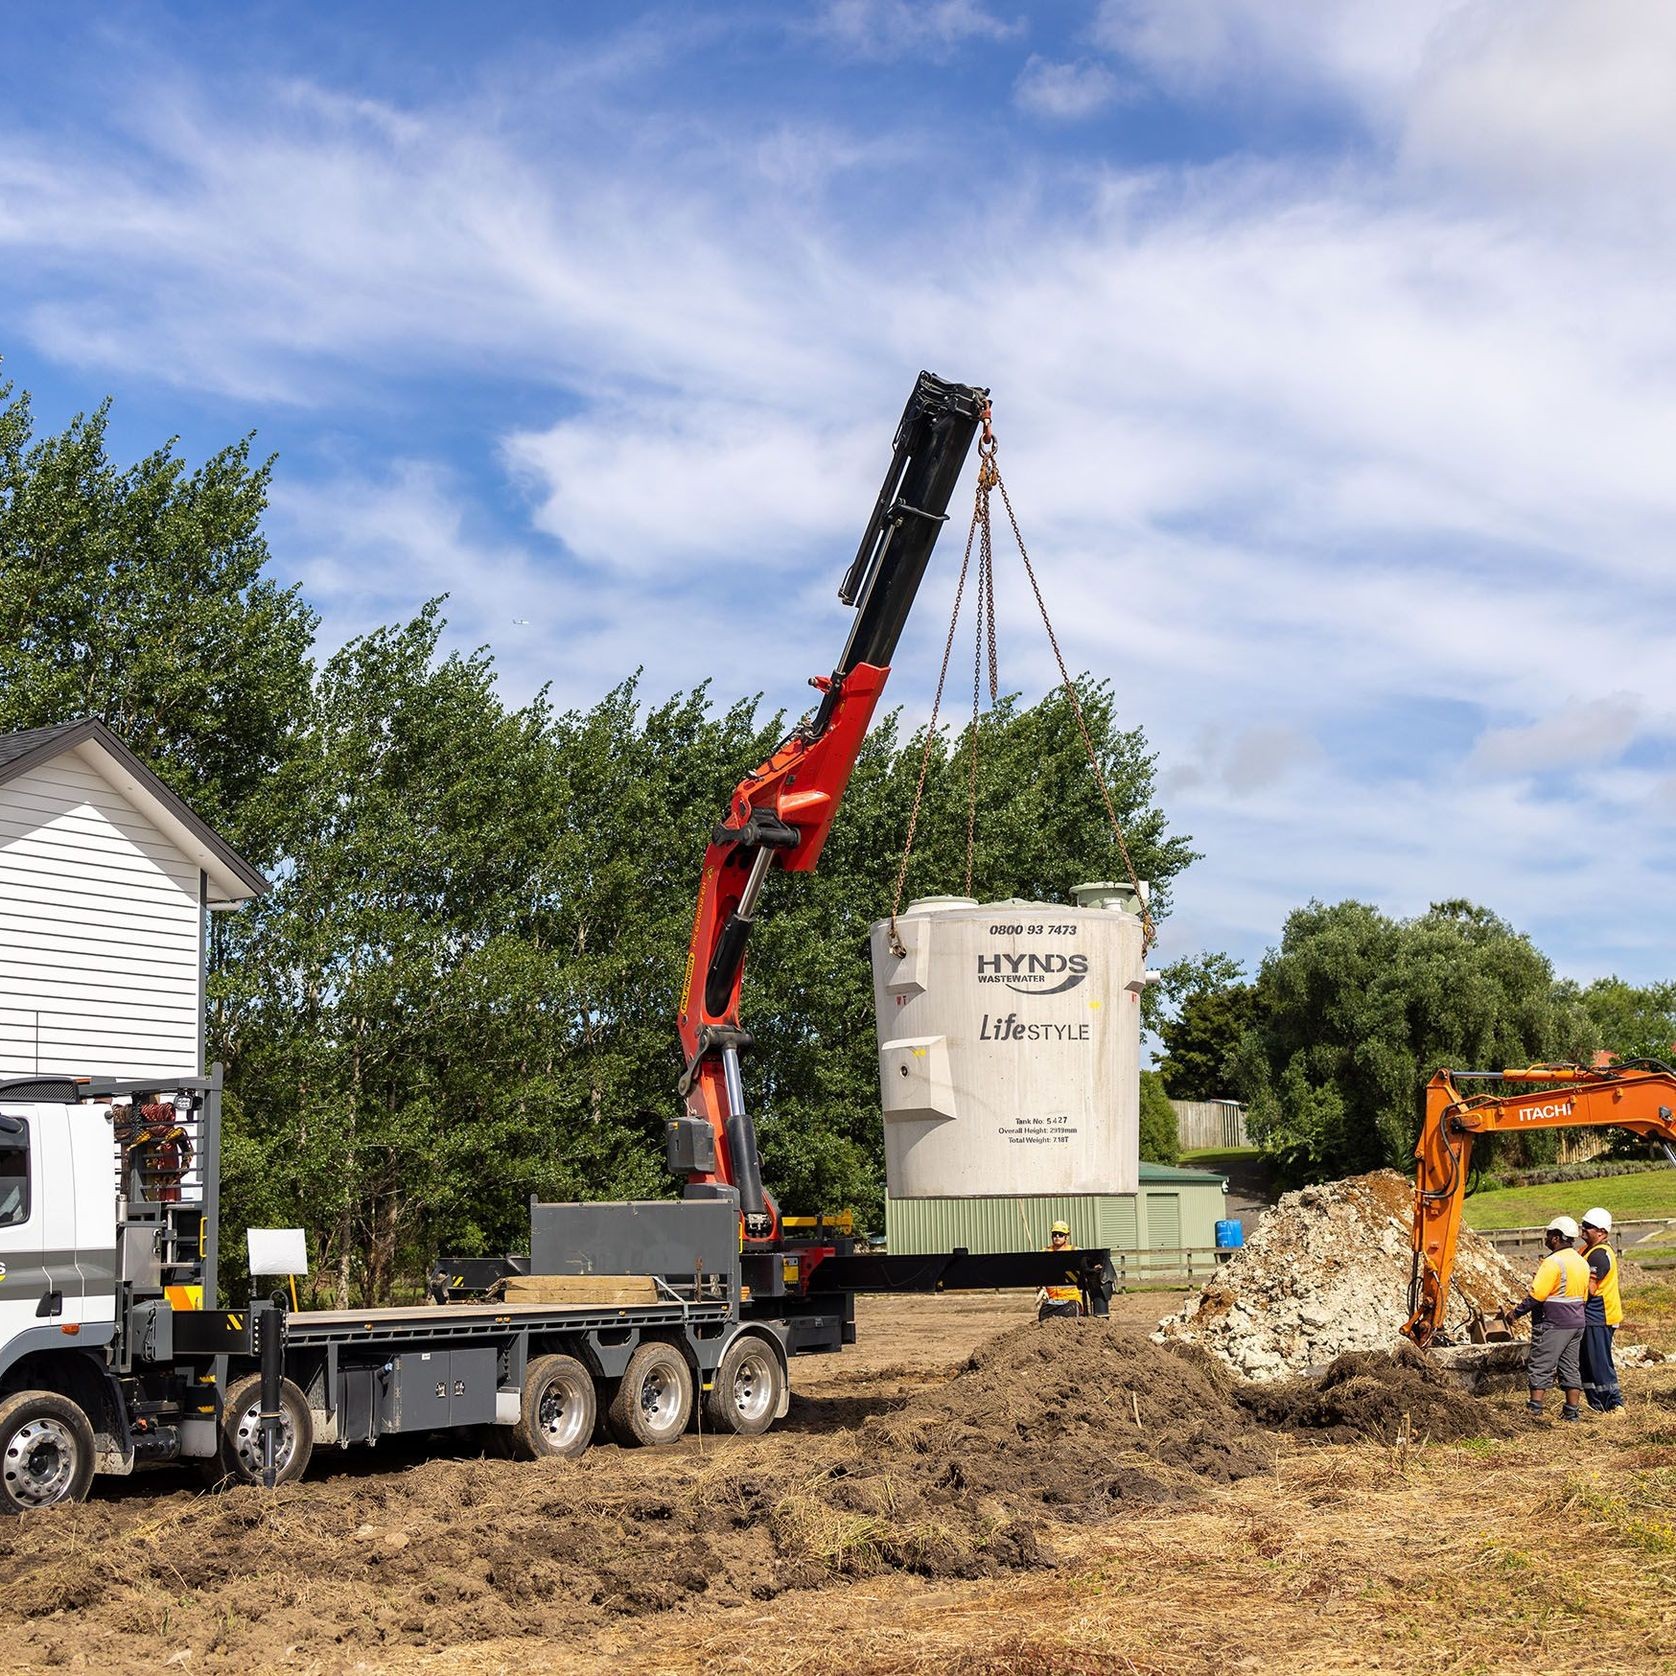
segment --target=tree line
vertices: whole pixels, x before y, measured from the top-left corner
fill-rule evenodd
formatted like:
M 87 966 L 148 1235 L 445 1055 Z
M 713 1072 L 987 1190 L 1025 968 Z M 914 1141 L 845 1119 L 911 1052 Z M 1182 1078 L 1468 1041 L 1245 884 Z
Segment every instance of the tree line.
M 440 1251 L 506 1250 L 526 1237 L 528 1199 L 664 1196 L 663 1135 L 680 1066 L 674 1021 L 702 852 L 729 793 L 795 720 L 746 695 L 649 695 L 634 672 L 588 707 L 561 710 L 545 692 L 515 704 L 501 691 L 490 651 L 445 652 L 443 602 L 319 656 L 317 616 L 298 589 L 273 582 L 260 526 L 273 463 L 254 460 L 249 438 L 190 469 L 171 444 L 126 469 L 108 458 L 105 409 L 36 440 L 27 397 L 0 388 L 0 730 L 98 715 L 274 881 L 272 893 L 211 924 L 207 1049 L 227 1065 L 224 1196 L 231 1254 L 244 1224 L 304 1226 L 320 1289 L 336 1301 L 385 1301 Z M 889 715 L 869 735 L 816 874 L 770 876 L 747 979 L 748 1083 L 768 1182 L 791 1213 L 853 1205 L 879 1226 L 884 1182 L 867 929 L 889 906 L 924 743 Z M 979 722 L 975 895 L 1067 900 L 1071 885 L 1118 868 L 1099 795 L 1064 694 L 1004 701 Z M 1192 850 L 1156 807 L 1153 759 L 1140 729 L 1121 726 L 1109 685 L 1084 680 L 1080 693 L 1133 854 L 1161 917 Z M 935 736 L 907 895 L 963 888 L 967 733 Z M 1166 1156 L 1175 1141 L 1153 1091 L 1149 1145 Z
M 1484 907 L 1460 900 L 1433 904 L 1425 914 L 1401 920 L 1359 901 L 1308 904 L 1289 915 L 1280 942 L 1249 980 L 1236 963 L 1221 955 L 1183 963 L 1172 972 L 1175 1006 L 1159 1028 L 1165 1051 L 1159 1070 L 1170 1096 L 1186 1100 L 1237 1096 L 1249 1102 L 1250 1131 L 1290 1184 L 1318 1181 L 1383 1167 L 1409 1168 L 1427 1079 L 1438 1069 L 1501 1069 L 1540 1063 L 1589 1063 L 1602 1051 L 1622 1060 L 1676 1058 L 1676 983 L 1635 986 L 1611 976 L 1583 986 L 1558 977 L 1534 942 Z M 1524 1166 L 1552 1160 L 1560 1137 L 1553 1131 L 1485 1137 L 1475 1149 L 1475 1164 L 1487 1170 L 1499 1156 Z

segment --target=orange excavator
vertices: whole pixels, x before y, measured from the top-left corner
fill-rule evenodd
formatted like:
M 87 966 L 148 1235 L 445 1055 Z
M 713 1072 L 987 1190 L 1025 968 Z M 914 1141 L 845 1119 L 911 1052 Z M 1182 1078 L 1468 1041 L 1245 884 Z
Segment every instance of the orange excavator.
M 1676 1071 L 1657 1061 L 1632 1061 L 1625 1064 L 1590 1068 L 1550 1065 L 1485 1072 L 1438 1071 L 1427 1085 L 1425 1118 L 1415 1150 L 1417 1164 L 1413 1224 L 1413 1258 L 1409 1297 L 1410 1319 L 1402 1331 L 1419 1346 L 1445 1342 L 1444 1319 L 1474 1144 L 1477 1135 L 1573 1127 L 1614 1126 L 1659 1143 L 1676 1163 Z M 1540 1085 L 1527 1091 L 1469 1096 L 1460 1085 L 1471 1080 Z

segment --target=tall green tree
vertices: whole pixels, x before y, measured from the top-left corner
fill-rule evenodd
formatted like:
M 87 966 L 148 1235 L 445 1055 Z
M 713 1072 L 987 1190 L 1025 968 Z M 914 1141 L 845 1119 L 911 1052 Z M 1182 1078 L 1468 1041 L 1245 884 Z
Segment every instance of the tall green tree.
M 1420 1117 L 1424 1083 L 1437 1068 L 1478 1069 L 1587 1056 L 1598 1036 L 1573 986 L 1557 983 L 1547 960 L 1528 939 L 1485 908 L 1460 901 L 1439 904 L 1412 920 L 1395 920 L 1365 904 L 1350 900 L 1329 906 L 1314 902 L 1289 916 L 1280 946 L 1265 959 L 1255 984 L 1256 1021 L 1242 1036 L 1235 1058 L 1236 1078 L 1250 1105 L 1251 1131 L 1290 1182 L 1327 1179 L 1383 1166 L 1407 1167 Z
M 1157 1069 L 1170 1098 L 1199 1101 L 1227 1098 L 1234 1085 L 1233 1057 L 1243 1034 L 1256 1022 L 1255 986 L 1245 981 L 1239 964 L 1221 953 L 1177 962 L 1165 969 L 1161 987 L 1174 1008 L 1155 1025 L 1166 1052 Z
M 1139 1156 L 1144 1161 L 1167 1165 L 1177 1164 L 1180 1156 L 1179 1132 L 1174 1109 L 1161 1077 L 1154 1071 L 1141 1071 L 1140 1076 L 1139 1113 Z
M 35 439 L 29 397 L 0 384 L 0 732 L 99 717 L 205 818 L 258 863 L 271 859 L 275 834 L 254 812 L 255 795 L 286 757 L 290 733 L 308 700 L 315 616 L 294 588 L 281 588 L 263 574 L 268 556 L 260 528 L 272 463 L 253 464 L 248 437 L 190 470 L 169 442 L 132 466 L 115 465 L 107 451 L 108 404 L 75 420 L 61 434 Z
M 543 699 L 514 711 L 499 702 L 488 655 L 437 657 L 440 617 L 433 607 L 410 624 L 353 642 L 326 665 L 292 755 L 266 791 L 285 858 L 273 894 L 227 925 L 213 993 L 212 1036 L 229 1063 L 238 1116 L 228 1146 L 231 1217 L 282 1212 L 311 1230 L 313 1250 L 336 1298 L 384 1300 L 437 1249 L 507 1244 L 532 1190 L 549 1197 L 641 1195 L 657 1186 L 641 1137 L 618 1107 L 597 1098 L 598 1055 L 586 1051 L 595 1009 L 568 925 L 566 780 L 560 769 L 558 731 Z
M 1676 1062 L 1676 983 L 1667 982 L 1637 987 L 1614 976 L 1597 980 L 1582 991 L 1581 1002 L 1598 1030 L 1601 1046 L 1621 1060 L 1652 1059 L 1668 1063 Z

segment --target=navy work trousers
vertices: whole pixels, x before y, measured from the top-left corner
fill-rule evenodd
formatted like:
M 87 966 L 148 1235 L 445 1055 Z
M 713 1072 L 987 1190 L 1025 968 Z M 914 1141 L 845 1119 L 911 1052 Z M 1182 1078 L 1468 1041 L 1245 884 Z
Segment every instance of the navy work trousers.
M 1585 1326 L 1581 1350 L 1582 1387 L 1589 1407 L 1599 1413 L 1622 1407 L 1623 1401 L 1613 1358 L 1613 1340 L 1616 1329 L 1602 1323 L 1588 1322 Z

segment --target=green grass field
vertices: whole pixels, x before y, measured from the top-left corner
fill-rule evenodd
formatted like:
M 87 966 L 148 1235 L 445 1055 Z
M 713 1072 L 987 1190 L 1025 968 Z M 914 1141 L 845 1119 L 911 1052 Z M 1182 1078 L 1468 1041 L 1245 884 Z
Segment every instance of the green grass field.
M 1225 1173 L 1232 1168 L 1250 1168 L 1261 1164 L 1262 1155 L 1257 1148 L 1183 1150 L 1180 1154 L 1180 1166 Z
M 1504 1189 L 1469 1195 L 1464 1211 L 1466 1223 L 1479 1232 L 1514 1227 L 1539 1227 L 1561 1212 L 1575 1217 L 1591 1206 L 1602 1205 L 1621 1221 L 1676 1218 L 1676 1169 L 1653 1169 L 1646 1172 L 1606 1177 L 1596 1180 Z

